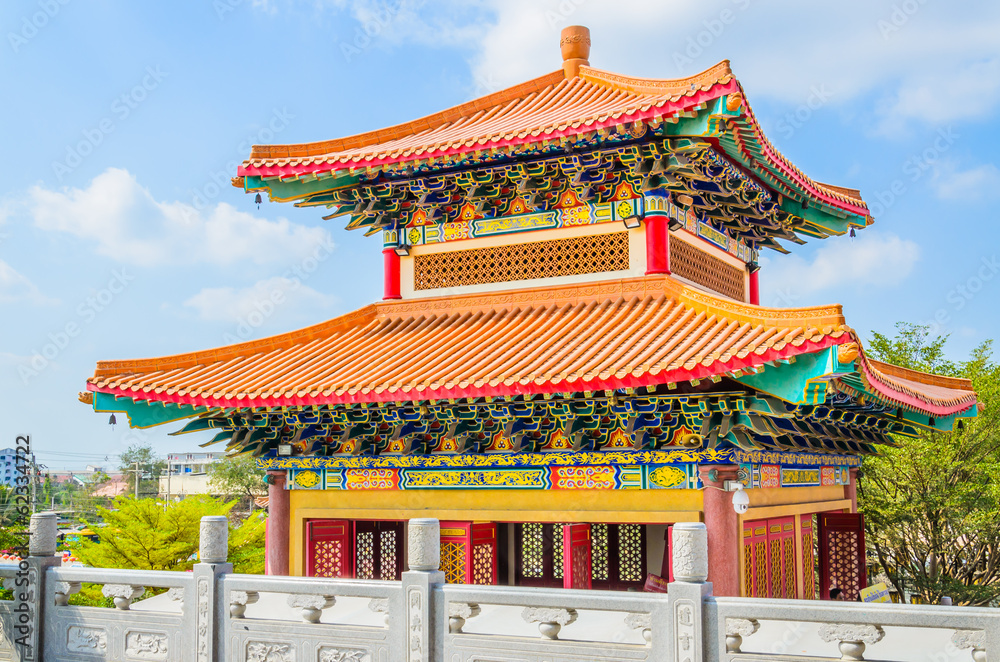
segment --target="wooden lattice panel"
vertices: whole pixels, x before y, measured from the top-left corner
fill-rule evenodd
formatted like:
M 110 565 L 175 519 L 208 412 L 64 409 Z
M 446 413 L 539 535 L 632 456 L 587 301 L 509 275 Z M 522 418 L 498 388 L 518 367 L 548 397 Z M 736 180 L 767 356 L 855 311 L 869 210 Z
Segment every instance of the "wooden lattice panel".
M 461 584 L 465 582 L 465 563 L 466 561 L 464 545 L 456 542 L 442 542 L 440 549 L 440 567 L 444 574 L 446 583 L 450 583 Z
M 492 545 L 488 544 L 479 544 L 474 547 L 473 552 L 473 584 L 488 585 L 493 583 L 493 560 L 494 549 Z
M 645 578 L 644 557 L 643 553 L 645 544 L 642 525 L 622 524 L 619 527 L 619 566 L 620 580 L 624 582 L 636 582 L 641 581 Z
M 384 581 L 391 581 L 397 579 L 396 573 L 397 563 L 396 553 L 397 543 L 397 532 L 391 529 L 389 530 L 384 530 L 380 532 L 380 578 Z
M 540 523 L 525 523 L 522 528 L 522 538 L 521 542 L 522 548 L 522 565 L 521 572 L 523 577 L 530 578 L 539 578 L 544 576 L 544 539 L 543 535 L 544 525 Z
M 542 278 L 629 270 L 629 241 L 627 232 L 610 233 L 556 240 L 418 255 L 414 259 L 414 290 L 420 290 L 537 279 Z
M 814 540 L 812 525 L 812 515 L 803 517 L 803 521 L 801 541 L 802 557 L 802 562 L 804 586 L 803 590 L 805 599 L 815 599 L 816 595 Z
M 314 576 L 327 577 L 341 577 L 343 573 L 344 559 L 343 560 L 344 552 L 342 541 L 336 540 L 322 540 L 314 542 L 314 557 L 315 561 L 314 572 Z
M 592 580 L 599 581 L 608 581 L 609 575 L 608 525 L 603 523 L 596 523 L 591 525 L 591 533 L 592 555 L 591 561 L 592 565 Z
M 682 240 L 674 239 L 670 242 L 670 269 L 672 273 L 708 288 L 723 295 L 738 301 L 745 301 L 745 271 L 707 253 Z

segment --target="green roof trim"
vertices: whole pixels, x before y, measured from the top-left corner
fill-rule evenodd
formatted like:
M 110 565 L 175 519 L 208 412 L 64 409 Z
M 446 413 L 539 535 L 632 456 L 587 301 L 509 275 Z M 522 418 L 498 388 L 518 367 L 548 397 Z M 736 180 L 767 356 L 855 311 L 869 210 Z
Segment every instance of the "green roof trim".
M 101 392 L 93 392 L 93 408 L 95 412 L 102 412 L 125 413 L 132 428 L 147 428 L 179 420 L 190 418 L 211 411 L 206 407 L 197 407 L 192 405 L 168 403 L 141 400 L 137 401 L 132 399 Z

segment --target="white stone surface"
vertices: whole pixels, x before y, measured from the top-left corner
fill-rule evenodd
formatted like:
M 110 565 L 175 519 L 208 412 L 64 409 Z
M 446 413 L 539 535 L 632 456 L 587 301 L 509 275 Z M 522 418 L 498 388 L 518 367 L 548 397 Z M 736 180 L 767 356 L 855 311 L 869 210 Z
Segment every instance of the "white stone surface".
M 224 516 L 206 516 L 201 519 L 200 530 L 199 561 L 203 563 L 225 563 L 228 557 L 228 518 Z
M 53 512 L 44 512 L 31 515 L 29 526 L 29 555 L 34 556 L 51 556 L 55 554 L 57 546 L 57 514 Z
M 674 580 L 684 582 L 703 582 L 707 580 L 708 572 L 708 558 L 707 529 L 703 523 L 689 522 L 682 522 L 674 525 L 672 529 L 672 553 Z
M 408 565 L 411 570 L 424 571 L 435 571 L 439 569 L 440 563 L 440 525 L 439 520 L 430 518 L 418 518 L 409 520 L 408 525 Z

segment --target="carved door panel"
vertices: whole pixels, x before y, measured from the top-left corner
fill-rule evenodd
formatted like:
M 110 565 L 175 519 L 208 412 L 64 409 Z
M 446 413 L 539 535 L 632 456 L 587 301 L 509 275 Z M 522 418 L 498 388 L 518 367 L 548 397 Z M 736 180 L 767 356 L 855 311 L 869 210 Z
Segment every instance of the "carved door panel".
M 803 576 L 803 599 L 816 599 L 816 568 L 814 546 L 815 537 L 813 527 L 813 514 L 806 515 L 800 515 L 800 526 L 801 532 L 800 537 L 801 565 Z
M 797 595 L 797 564 L 795 545 L 795 528 L 794 517 L 785 517 L 767 520 L 769 586 L 768 597 L 782 599 L 795 599 Z
M 559 587 L 563 585 L 562 525 L 533 522 L 515 524 L 515 584 L 519 586 Z
M 349 578 L 353 576 L 351 533 L 352 529 L 350 520 L 308 520 L 306 524 L 306 576 Z
M 590 589 L 592 585 L 591 546 L 590 524 L 567 524 L 563 526 L 563 565 L 564 571 L 563 588 Z
M 819 590 L 821 599 L 829 599 L 829 593 L 832 588 L 838 588 L 842 590 L 847 601 L 856 601 L 861 589 L 867 587 L 867 579 L 865 555 L 864 523 L 862 514 L 842 513 L 820 513 L 819 518 L 820 583 Z
M 768 565 L 767 520 L 757 520 L 743 522 L 743 562 L 744 592 L 746 597 L 768 597 Z
M 591 525 L 591 544 L 592 588 L 607 590 L 642 590 L 647 575 L 646 552 L 646 526 L 639 524 L 612 524 L 596 523 Z
M 451 522 L 441 522 L 441 569 L 445 574 L 446 582 L 465 584 L 497 584 L 497 528 L 494 522 Z
M 401 576 L 402 564 L 403 522 L 399 521 L 354 521 L 354 556 L 355 578 L 362 579 L 399 580 Z
M 467 584 L 496 585 L 498 582 L 497 566 L 498 562 L 498 549 L 497 526 L 494 522 L 477 522 L 471 524 L 471 559 L 467 571 Z

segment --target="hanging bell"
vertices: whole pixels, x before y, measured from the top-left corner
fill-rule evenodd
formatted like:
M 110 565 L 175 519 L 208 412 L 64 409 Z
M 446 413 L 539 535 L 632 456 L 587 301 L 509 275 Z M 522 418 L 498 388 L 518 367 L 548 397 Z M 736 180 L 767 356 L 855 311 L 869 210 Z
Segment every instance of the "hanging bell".
M 849 234 L 850 238 L 854 238 L 856 237 L 856 233 L 854 228 L 852 227 L 850 230 Z
M 110 416 L 109 423 L 112 427 L 113 429 L 116 424 L 116 418 L 113 412 Z
M 255 203 L 257 204 L 258 208 L 259 209 L 262 202 L 262 197 L 260 193 L 257 193 L 255 197 Z

